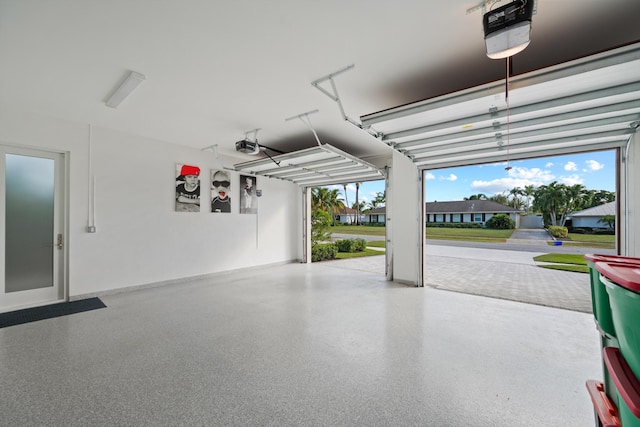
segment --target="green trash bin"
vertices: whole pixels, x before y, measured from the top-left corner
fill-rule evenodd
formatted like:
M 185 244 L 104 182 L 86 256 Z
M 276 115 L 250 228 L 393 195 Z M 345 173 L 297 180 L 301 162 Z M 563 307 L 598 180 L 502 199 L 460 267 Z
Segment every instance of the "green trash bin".
M 638 387 L 640 375 L 640 323 L 638 319 L 640 315 L 640 264 L 629 264 L 606 262 L 595 262 L 595 269 L 601 273 L 600 280 L 604 285 L 610 301 L 611 313 L 619 345 L 620 361 L 619 366 L 627 365 L 629 367 L 613 372 L 610 362 L 607 366 L 610 375 L 615 383 L 617 393 L 614 398 L 617 402 L 623 427 L 640 427 L 640 409 L 639 398 L 630 397 Z M 607 352 L 617 351 L 617 349 L 605 348 L 605 357 Z M 628 379 L 620 381 L 623 376 Z
M 640 258 L 634 258 L 610 255 L 596 254 L 588 254 L 583 257 L 587 260 L 590 271 L 590 277 L 592 308 L 597 327 L 600 333 L 600 345 L 601 349 L 608 347 L 619 347 L 617 339 L 611 312 L 609 297 L 604 284 L 600 281 L 600 273 L 595 267 L 595 262 L 605 262 L 636 263 L 640 266 Z M 617 398 L 616 387 L 611 376 L 608 371 L 603 359 L 602 361 L 602 373 L 605 392 L 608 397 L 614 402 Z
M 595 268 L 595 262 L 608 262 L 640 265 L 640 258 L 595 254 L 588 254 L 584 256 L 587 261 L 590 271 L 591 292 L 593 313 L 599 330 L 606 335 L 607 341 L 611 341 L 611 337 L 616 338 L 616 333 L 612 318 L 609 297 L 604 286 L 600 280 L 600 274 Z M 607 342 L 607 346 L 611 345 L 611 342 Z
M 609 296 L 612 317 L 621 353 L 637 377 L 640 378 L 640 321 L 637 321 L 640 317 L 640 265 L 605 262 L 596 262 L 595 267 L 602 274 L 600 279 L 604 285 Z

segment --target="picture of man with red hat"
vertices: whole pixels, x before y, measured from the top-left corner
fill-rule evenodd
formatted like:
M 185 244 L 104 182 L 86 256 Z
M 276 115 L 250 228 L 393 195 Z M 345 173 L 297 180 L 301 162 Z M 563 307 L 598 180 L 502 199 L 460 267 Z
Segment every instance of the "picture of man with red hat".
M 176 179 L 176 211 L 181 212 L 200 212 L 200 183 L 199 179 L 200 171 L 200 167 L 189 165 L 183 165 L 177 164 L 178 177 Z

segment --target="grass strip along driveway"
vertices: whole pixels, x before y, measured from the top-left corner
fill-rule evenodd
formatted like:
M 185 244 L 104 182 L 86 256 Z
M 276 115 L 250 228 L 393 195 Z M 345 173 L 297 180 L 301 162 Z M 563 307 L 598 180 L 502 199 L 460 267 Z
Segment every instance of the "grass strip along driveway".
M 542 263 L 549 263 L 547 264 L 539 264 L 538 266 L 540 267 L 558 270 L 585 273 L 589 273 L 589 268 L 583 254 L 545 254 L 534 257 L 534 261 Z
M 452 228 L 426 227 L 426 239 L 451 240 L 458 240 L 495 243 L 505 243 L 507 239 L 511 236 L 514 230 L 501 230 L 491 229 L 469 228 Z

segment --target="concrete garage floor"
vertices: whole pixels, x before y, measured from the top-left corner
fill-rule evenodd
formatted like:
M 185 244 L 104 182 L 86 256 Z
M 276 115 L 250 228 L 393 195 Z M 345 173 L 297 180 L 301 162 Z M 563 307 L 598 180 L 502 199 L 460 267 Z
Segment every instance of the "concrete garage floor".
M 104 296 L 105 309 L 0 329 L 0 425 L 90 426 L 95 425 L 175 426 L 179 425 L 236 426 L 584 426 L 593 425 L 592 407 L 584 383 L 587 378 L 600 378 L 599 342 L 591 314 L 426 288 L 407 287 L 387 282 L 381 274 L 339 268 L 326 264 L 293 264 L 236 272 L 180 284 Z

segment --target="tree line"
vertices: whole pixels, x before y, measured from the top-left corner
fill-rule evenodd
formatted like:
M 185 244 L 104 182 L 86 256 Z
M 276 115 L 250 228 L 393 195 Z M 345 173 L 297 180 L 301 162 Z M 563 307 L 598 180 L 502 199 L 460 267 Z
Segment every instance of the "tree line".
M 538 213 L 542 215 L 545 226 L 564 226 L 568 215 L 575 212 L 615 201 L 616 193 L 605 190 L 589 190 L 583 184 L 567 185 L 554 181 L 547 185 L 534 186 L 529 184 L 523 188 L 516 187 L 498 194 L 490 196 L 480 193 L 465 197 L 464 200 L 490 200 L 528 213 Z M 314 211 L 319 209 L 329 213 L 335 219 L 335 213 L 341 209 L 349 206 L 348 201 L 342 198 L 341 190 L 322 187 L 312 188 L 312 207 Z M 378 192 L 375 198 L 367 202 L 359 201 L 359 190 L 360 184 L 359 181 L 356 185 L 355 201 L 350 207 L 355 210 L 354 223 L 359 224 L 361 214 L 375 208 L 385 206 L 386 196 L 384 192 Z M 343 184 L 345 198 L 347 184 Z
M 343 199 L 339 189 L 331 189 L 323 187 L 312 188 L 312 199 L 311 204 L 314 211 L 319 209 L 328 212 L 334 218 L 336 212 L 343 208 L 349 207 L 346 190 L 347 184 L 343 184 L 345 199 Z M 354 223 L 359 224 L 361 214 L 373 209 L 384 206 L 386 201 L 386 197 L 384 192 L 377 192 L 375 198 L 367 202 L 359 200 L 359 194 L 360 182 L 356 182 L 355 202 L 350 207 L 355 210 Z
M 554 181 L 549 184 L 536 187 L 529 185 L 523 188 L 517 187 L 489 197 L 481 193 L 464 198 L 464 200 L 489 200 L 530 213 L 540 213 L 546 226 L 565 226 L 568 214 L 615 201 L 615 192 L 604 190 L 591 190 L 580 184 L 570 185 L 562 184 Z

